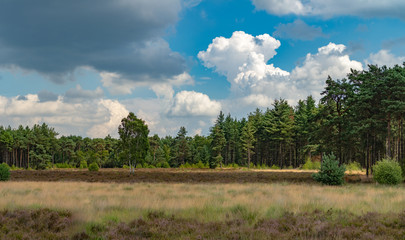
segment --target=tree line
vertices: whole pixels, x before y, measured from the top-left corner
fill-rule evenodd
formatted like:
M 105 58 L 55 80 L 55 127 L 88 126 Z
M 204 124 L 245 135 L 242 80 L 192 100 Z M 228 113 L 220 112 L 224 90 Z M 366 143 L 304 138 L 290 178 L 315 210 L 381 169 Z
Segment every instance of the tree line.
M 327 78 L 325 87 L 318 104 L 311 95 L 292 106 L 285 99 L 278 99 L 266 110 L 257 109 L 244 118 L 238 119 L 228 114 L 220 113 L 208 136 L 188 136 L 186 128 L 181 126 L 176 136 L 159 137 L 158 135 L 149 136 L 149 131 L 145 122 L 131 113 L 123 119 L 118 129 L 119 139 L 110 137 L 90 139 L 77 136 L 63 136 L 59 138 L 54 129 L 45 124 L 35 125 L 31 128 L 21 126 L 16 129 L 0 127 L 0 161 L 17 167 L 43 169 L 56 164 L 78 167 L 83 160 L 89 163 L 95 162 L 102 167 L 176 167 L 194 164 L 213 168 L 226 165 L 251 166 L 276 166 L 282 168 L 297 168 L 310 159 L 319 159 L 322 153 L 334 153 L 341 164 L 356 162 L 367 169 L 367 173 L 375 163 L 385 157 L 394 159 L 404 166 L 405 156 L 405 147 L 403 123 L 405 114 L 405 65 L 392 67 L 369 65 L 368 70 L 358 71 L 353 70 L 343 79 Z

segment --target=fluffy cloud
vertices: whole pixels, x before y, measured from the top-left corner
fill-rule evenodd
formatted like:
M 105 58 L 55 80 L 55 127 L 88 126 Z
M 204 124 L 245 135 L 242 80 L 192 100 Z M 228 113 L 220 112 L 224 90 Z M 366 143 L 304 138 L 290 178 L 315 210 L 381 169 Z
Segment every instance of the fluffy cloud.
M 280 46 L 280 42 L 266 34 L 255 37 L 243 32 L 236 32 L 228 39 L 221 37 L 215 38 L 205 51 L 200 52 L 198 56 L 203 62 L 206 67 L 215 68 L 216 71 L 226 76 L 231 85 L 233 102 L 224 102 L 223 106 L 225 107 L 229 104 L 235 108 L 252 107 L 269 107 L 275 98 L 283 98 L 293 103 L 311 94 L 317 97 L 323 88 L 328 74 L 334 78 L 344 78 L 351 68 L 362 70 L 362 63 L 349 59 L 351 58 L 345 52 L 345 46 L 331 43 L 326 46 L 319 48 L 316 54 L 308 53 L 301 66 L 298 66 L 290 73 L 279 68 L 268 62 L 276 53 L 276 49 Z M 236 109 L 230 109 L 231 113 Z
M 360 0 L 356 1 L 348 0 L 341 0 L 339 1 L 331 0 L 259 0 L 252 0 L 253 3 L 258 10 L 264 10 L 271 14 L 282 16 L 290 14 L 307 16 L 305 15 L 311 15 L 329 17 L 341 15 L 345 15 L 367 17 L 395 17 L 405 19 L 405 15 L 403 13 L 405 10 L 405 2 L 401 0 L 388 0 L 384 1 L 376 0 Z
M 100 73 L 101 79 L 103 86 L 107 88 L 110 93 L 114 95 L 122 95 L 131 94 L 134 89 L 138 87 L 147 87 L 153 90 L 158 97 L 172 98 L 174 92 L 173 87 L 178 87 L 186 85 L 194 85 L 194 79 L 186 72 L 174 76 L 170 78 L 165 78 L 157 82 L 153 80 L 146 76 L 136 82 L 124 78 L 120 74 L 107 72 Z
M 299 0 L 252 0 L 253 3 L 257 9 L 264 10 L 272 14 L 279 15 L 285 15 L 290 14 L 303 15 L 311 11 L 310 10 L 310 9 Z
M 398 57 L 392 54 L 390 51 L 382 49 L 378 52 L 374 54 L 372 52 L 369 57 L 369 58 L 365 60 L 365 63 L 368 64 L 376 64 L 380 66 L 387 65 L 385 66 L 392 67 L 396 65 L 402 65 L 403 62 L 405 62 L 405 57 Z
M 29 94 L 25 96 L 25 100 L 19 100 L 20 97 L 16 97 L 8 98 L 0 95 L 0 115 L 1 113 L 0 125 L 7 125 L 13 123 L 32 126 L 44 122 L 55 128 L 61 135 L 82 135 L 85 133 L 91 137 L 104 137 L 108 134 L 113 136 L 117 136 L 117 128 L 120 123 L 120 120 L 129 113 L 124 106 L 117 101 L 98 99 L 77 103 L 64 102 L 60 95 L 56 101 L 41 102 L 37 94 Z
M 295 22 L 284 24 L 280 24 L 276 27 L 276 31 L 273 34 L 274 36 L 282 38 L 287 38 L 303 40 L 312 40 L 319 37 L 326 37 L 326 35 L 321 31 L 323 30 L 319 27 L 311 26 L 307 25 L 303 20 L 298 19 L 294 21 Z
M 298 66 L 291 72 L 291 79 L 295 82 L 297 89 L 305 89 L 307 94 L 311 94 L 316 97 L 323 89 L 325 81 L 328 75 L 335 79 L 344 78 L 349 73 L 351 68 L 358 70 L 362 70 L 363 68 L 361 63 L 350 59 L 349 55 L 345 54 L 346 45 L 330 43 L 329 44 L 318 49 L 318 53 L 314 54 L 308 53 L 302 65 L 303 66 Z
M 93 0 L 56 1 L 46 0 L 35 2 L 28 0 L 0 1 L 0 67 L 5 68 L 14 66 L 24 70 L 36 71 L 56 82 L 60 83 L 72 78 L 72 74 L 77 67 L 88 66 L 100 72 L 117 73 L 125 79 L 136 81 L 147 78 L 153 81 L 159 81 L 182 73 L 185 69 L 185 59 L 179 54 L 172 51 L 166 41 L 161 38 L 164 34 L 165 29 L 175 24 L 182 7 L 181 0 L 152 1 L 148 0 L 118 0 L 114 1 L 106 0 L 98 0 L 95 4 Z
M 128 111 L 122 104 L 115 100 L 111 100 L 108 99 L 104 100 L 100 100 L 98 104 L 100 106 L 98 107 L 103 107 L 107 109 L 110 115 L 105 118 L 109 121 L 107 121 L 96 125 L 90 128 L 86 133 L 90 136 L 104 137 L 109 134 L 114 136 L 117 131 L 118 127 L 121 122 L 122 118 L 126 117 L 129 113 Z
M 247 34 L 242 31 L 237 31 L 232 34 L 231 38 L 216 37 L 208 47 L 206 51 L 199 51 L 198 58 L 203 61 L 204 66 L 211 68 L 215 68 L 216 71 L 228 77 L 228 79 L 232 79 L 236 77 L 239 72 L 239 67 L 243 67 L 251 57 L 251 53 L 259 53 L 265 62 L 266 62 L 276 54 L 276 49 L 280 46 L 280 42 L 267 34 L 260 35 L 255 37 L 251 35 Z
M 221 104 L 214 100 L 210 100 L 210 98 L 205 94 L 193 91 L 182 91 L 178 92 L 174 98 L 173 104 L 168 114 L 175 117 L 200 116 L 210 116 L 214 117 L 219 114 L 221 108 Z

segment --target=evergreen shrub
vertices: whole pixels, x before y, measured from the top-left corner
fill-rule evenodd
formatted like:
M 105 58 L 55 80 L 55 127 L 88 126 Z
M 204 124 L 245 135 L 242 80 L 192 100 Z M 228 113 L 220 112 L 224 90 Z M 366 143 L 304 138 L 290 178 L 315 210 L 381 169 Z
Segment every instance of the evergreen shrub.
M 0 163 L 0 181 L 8 181 L 10 178 L 10 168 L 6 163 L 2 163 L 1 165 Z
M 402 171 L 400 165 L 396 161 L 388 159 L 383 159 L 382 161 L 378 161 L 373 167 L 373 177 L 375 181 L 381 184 L 395 185 L 400 183 L 402 180 Z
M 91 163 L 88 167 L 88 170 L 91 171 L 99 171 L 99 167 L 97 163 L 95 162 Z
M 339 162 L 336 160 L 336 156 L 332 154 L 330 155 L 324 155 L 320 170 L 318 173 L 316 173 L 312 174 L 312 177 L 318 182 L 328 185 L 342 185 L 344 182 L 345 166 L 343 165 L 339 166 Z

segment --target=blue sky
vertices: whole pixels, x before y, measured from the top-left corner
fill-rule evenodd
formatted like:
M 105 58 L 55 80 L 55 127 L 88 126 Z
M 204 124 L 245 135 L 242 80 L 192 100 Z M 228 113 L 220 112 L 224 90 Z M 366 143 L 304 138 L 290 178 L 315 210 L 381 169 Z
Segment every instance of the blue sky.
M 176 134 L 180 126 L 185 126 L 190 135 L 208 133 L 220 110 L 235 117 L 244 117 L 257 107 L 264 109 L 271 106 L 274 99 L 283 98 L 293 104 L 311 94 L 318 100 L 328 74 L 335 78 L 344 78 L 351 68 L 360 70 L 367 69 L 367 64 L 374 64 L 391 66 L 405 62 L 405 2 L 398 0 L 377 1 L 288 0 L 144 0 L 75 0 L 71 1 L 53 0 L 15 0 L 0 2 L 0 125 L 14 127 L 46 122 L 63 135 L 78 135 L 94 137 L 117 136 L 117 128 L 121 119 L 131 111 L 147 122 L 152 134 L 157 133 L 162 136 Z

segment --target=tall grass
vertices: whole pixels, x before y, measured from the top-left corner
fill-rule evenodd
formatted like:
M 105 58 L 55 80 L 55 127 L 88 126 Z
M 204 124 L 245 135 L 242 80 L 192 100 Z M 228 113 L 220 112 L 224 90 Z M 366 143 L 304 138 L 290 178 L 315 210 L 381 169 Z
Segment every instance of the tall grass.
M 405 211 L 405 187 L 381 187 L 373 185 L 349 185 L 341 187 L 282 183 L 262 184 L 158 184 L 145 183 L 127 184 L 103 183 L 65 182 L 8 182 L 0 184 L 0 209 L 37 208 L 47 208 L 63 210 L 70 210 L 80 223 L 116 221 L 127 221 L 143 216 L 152 211 L 158 211 L 184 218 L 194 218 L 204 222 L 211 221 L 220 221 L 231 218 L 241 217 L 250 222 L 265 218 L 275 218 L 287 211 L 296 213 L 312 211 L 316 209 L 326 210 L 331 209 L 347 211 L 358 215 L 362 215 L 368 212 L 376 212 L 383 213 Z

